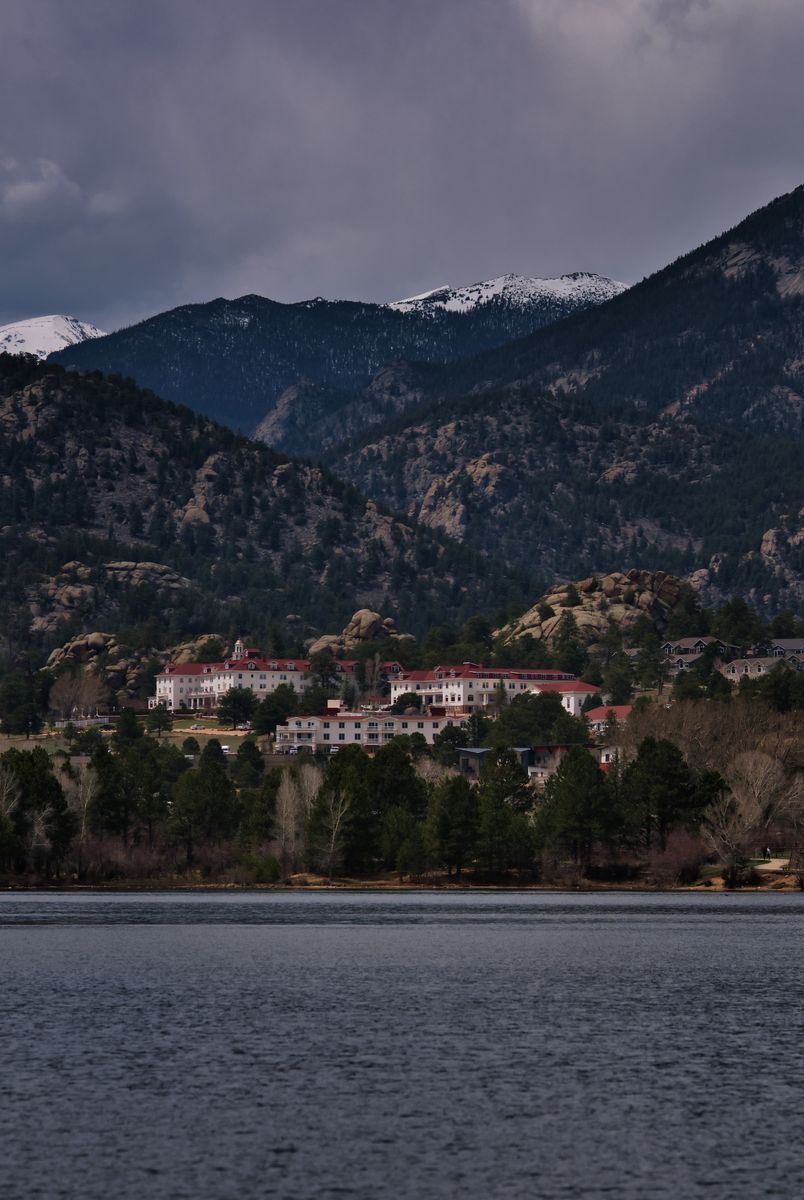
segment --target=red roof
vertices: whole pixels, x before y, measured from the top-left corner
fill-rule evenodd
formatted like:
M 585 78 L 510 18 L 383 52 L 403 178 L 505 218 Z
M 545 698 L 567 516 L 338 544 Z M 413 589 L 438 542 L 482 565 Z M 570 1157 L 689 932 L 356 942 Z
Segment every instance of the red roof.
M 593 708 L 587 711 L 585 715 L 587 720 L 591 722 L 605 722 L 613 715 L 617 722 L 621 723 L 626 721 L 632 712 L 632 705 L 604 705 Z
M 420 669 L 400 672 L 399 681 L 419 681 L 440 684 L 448 683 L 453 679 L 472 679 L 479 678 L 542 681 L 568 681 L 575 678 L 568 673 L 553 669 L 539 668 L 505 668 L 485 667 L 474 664 L 464 664 L 460 666 L 454 665 L 437 666 L 430 669 Z
M 317 720 L 330 722 L 347 721 L 370 721 L 394 723 L 411 723 L 419 721 L 439 723 L 445 721 L 452 722 L 455 718 L 451 717 L 416 714 L 392 714 L 388 712 L 353 714 L 355 713 L 330 712 L 323 714 L 300 714 L 287 718 L 285 724 L 292 726 L 295 721 L 313 721 Z
M 257 671 L 261 672 L 276 671 L 285 671 L 306 672 L 309 668 L 309 660 L 287 659 L 258 659 L 251 658 L 231 659 L 219 662 L 170 664 L 161 671 L 158 675 L 195 675 L 225 672 Z
M 541 692 L 571 693 L 574 694 L 593 694 L 599 691 L 599 688 L 592 685 L 576 679 L 567 680 L 549 681 L 539 684 L 537 689 Z

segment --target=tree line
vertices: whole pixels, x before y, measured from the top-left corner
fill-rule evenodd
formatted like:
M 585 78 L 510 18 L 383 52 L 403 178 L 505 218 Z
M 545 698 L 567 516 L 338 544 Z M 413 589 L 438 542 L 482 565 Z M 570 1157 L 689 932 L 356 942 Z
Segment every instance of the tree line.
M 330 759 L 308 755 L 284 767 L 268 769 L 256 740 L 243 738 L 236 755 L 227 756 L 214 737 L 202 749 L 189 737 L 181 748 L 146 733 L 132 710 L 125 710 L 110 741 L 93 731 L 77 735 L 70 754 L 48 755 L 42 747 L 0 754 L 0 869 L 8 875 L 107 883 L 124 878 L 222 880 L 246 883 L 275 883 L 302 872 L 369 879 L 393 871 L 400 880 L 422 881 L 447 876 L 478 881 L 567 883 L 593 879 L 692 882 L 707 862 L 717 865 L 731 886 L 750 879 L 750 859 L 768 843 L 790 850 L 798 847 L 804 814 L 804 764 L 797 718 L 743 697 L 726 707 L 711 701 L 678 702 L 669 713 L 657 704 L 635 715 L 621 734 L 619 756 L 603 771 L 587 745 L 567 743 L 561 763 L 542 791 L 535 788 L 507 740 L 512 711 L 519 722 L 541 697 L 516 699 L 485 731 L 489 749 L 475 781 L 454 767 L 464 730 L 447 730 L 433 748 L 417 736 L 396 738 L 370 755 L 359 746 L 346 746 Z M 537 718 L 546 723 L 552 716 L 545 702 Z

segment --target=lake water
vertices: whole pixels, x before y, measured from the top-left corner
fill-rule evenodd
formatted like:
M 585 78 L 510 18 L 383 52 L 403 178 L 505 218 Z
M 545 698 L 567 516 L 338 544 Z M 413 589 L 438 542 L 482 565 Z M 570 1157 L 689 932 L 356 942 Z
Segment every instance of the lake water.
M 210 893 L 111 895 L 4 894 L 0 898 L 0 1198 L 94 1200 L 439 1197 L 610 1197 L 622 1200 L 707 1196 L 711 1200 L 799 1196 L 804 1185 L 804 1030 L 802 1025 L 804 897 L 793 895 Z

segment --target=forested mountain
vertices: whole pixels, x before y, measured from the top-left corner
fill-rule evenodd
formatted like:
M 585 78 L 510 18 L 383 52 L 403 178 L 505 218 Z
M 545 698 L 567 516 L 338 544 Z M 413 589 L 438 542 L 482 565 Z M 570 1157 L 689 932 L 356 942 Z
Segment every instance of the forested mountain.
M 84 629 L 147 629 L 150 646 L 170 645 L 189 634 L 216 629 L 247 629 L 277 649 L 343 622 L 360 605 L 380 606 L 413 633 L 437 622 L 497 606 L 502 592 L 511 600 L 525 596 L 515 577 L 444 537 L 397 520 L 319 467 L 296 462 L 121 380 L 69 373 L 54 364 L 39 364 L 32 358 L 0 355 L 0 629 L 11 654 L 27 647 L 43 651 Z
M 712 598 L 737 590 L 773 605 L 804 600 L 804 188 L 800 188 L 747 218 L 737 227 L 612 300 L 499 349 L 419 374 L 416 402 L 391 419 L 330 450 L 326 461 L 336 472 L 378 499 L 487 553 L 565 577 L 601 570 L 617 561 L 690 573 Z
M 121 374 L 167 398 L 250 434 L 287 389 L 304 380 L 330 393 L 363 389 L 384 366 L 402 359 L 442 363 L 503 343 L 601 301 L 622 290 L 623 285 L 596 276 L 580 273 L 555 280 L 529 280 L 514 276 L 476 285 L 474 289 L 441 289 L 439 302 L 404 301 L 387 305 L 317 299 L 286 305 L 255 295 L 180 307 L 85 345 L 72 347 L 53 355 L 53 361 L 72 368 Z M 276 448 L 288 449 L 280 440 Z

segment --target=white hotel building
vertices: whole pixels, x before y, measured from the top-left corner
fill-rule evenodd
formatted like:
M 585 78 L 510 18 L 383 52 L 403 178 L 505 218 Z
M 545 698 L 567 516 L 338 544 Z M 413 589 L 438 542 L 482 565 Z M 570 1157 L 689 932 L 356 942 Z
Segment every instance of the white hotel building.
M 450 713 L 469 713 L 487 708 L 497 702 L 500 685 L 504 687 L 508 699 L 527 693 L 555 692 L 560 695 L 563 706 L 572 716 L 579 716 L 585 699 L 600 690 L 561 671 L 537 668 L 525 669 L 491 668 L 472 663 L 465 663 L 460 666 L 440 666 L 427 670 L 400 671 L 391 680 L 391 704 L 407 693 L 419 695 L 423 706 L 441 708 Z
M 248 648 L 238 640 L 230 658 L 221 662 L 172 664 L 164 668 L 156 677 L 156 694 L 149 698 L 149 709 L 162 705 L 172 712 L 185 708 L 194 711 L 215 711 L 220 700 L 231 688 L 248 688 L 260 698 L 273 692 L 282 684 L 290 686 L 301 695 L 310 684 L 308 659 L 290 659 L 265 657 L 259 649 Z M 339 660 L 335 667 L 341 677 L 354 675 L 356 660 Z M 384 663 L 383 667 L 390 675 L 401 669 L 398 663 Z

